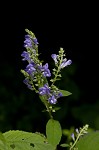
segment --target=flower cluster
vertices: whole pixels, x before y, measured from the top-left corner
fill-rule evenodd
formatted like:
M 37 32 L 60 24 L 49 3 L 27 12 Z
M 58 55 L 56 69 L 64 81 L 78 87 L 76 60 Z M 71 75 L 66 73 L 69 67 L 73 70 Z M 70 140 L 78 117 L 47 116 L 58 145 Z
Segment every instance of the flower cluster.
M 67 60 L 67 59 L 63 57 L 65 56 L 64 51 L 62 48 L 60 48 L 59 53 L 59 55 L 53 54 L 51 56 L 53 59 L 55 63 L 55 65 L 57 69 L 54 68 L 53 70 L 54 78 L 50 80 L 53 83 L 49 86 L 48 82 L 47 77 L 51 77 L 51 73 L 49 69 L 48 63 L 47 63 L 43 65 L 39 58 L 38 49 L 38 43 L 37 39 L 33 33 L 27 29 L 26 28 L 27 35 L 25 35 L 24 47 L 26 48 L 26 51 L 22 51 L 24 52 L 20 55 L 24 58 L 21 60 L 29 62 L 28 63 L 28 64 L 24 70 L 21 70 L 21 71 L 24 75 L 25 76 L 25 80 L 23 81 L 27 86 L 29 89 L 33 90 L 40 95 L 45 97 L 48 103 L 52 104 L 56 104 L 57 103 L 57 99 L 63 96 L 59 89 L 54 85 L 55 81 L 60 77 L 61 77 L 60 72 L 60 70 L 67 66 L 71 64 L 71 60 Z
M 64 58 L 61 63 L 59 67 L 61 68 L 59 69 L 61 69 L 71 64 L 73 62 L 70 60 L 66 61 L 68 60 L 65 58 Z M 54 54 L 51 55 L 51 56 L 55 62 L 56 65 L 58 63 L 58 59 L 59 59 L 58 55 Z M 62 49 L 61 48 L 61 50 L 62 50 Z
M 63 96 L 61 92 L 54 86 L 54 89 L 48 86 L 48 84 L 43 85 L 45 86 L 39 88 L 39 94 L 42 95 L 46 95 L 46 96 L 48 100 L 48 102 L 50 102 L 52 104 L 56 104 L 58 98 L 62 97 Z

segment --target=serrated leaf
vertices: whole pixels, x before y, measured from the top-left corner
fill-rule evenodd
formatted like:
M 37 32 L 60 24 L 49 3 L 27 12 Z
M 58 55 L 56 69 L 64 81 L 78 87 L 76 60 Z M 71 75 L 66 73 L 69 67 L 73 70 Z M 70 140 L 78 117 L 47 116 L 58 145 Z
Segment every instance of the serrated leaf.
M 72 94 L 71 92 L 64 90 L 60 90 L 60 91 L 63 95 L 64 96 L 68 96 Z
M 99 131 L 95 131 L 97 132 L 91 132 L 80 138 L 81 139 L 77 142 L 76 147 L 77 148 L 79 149 L 77 150 L 99 150 Z
M 3 135 L 6 141 L 5 144 L 2 144 L 0 141 L 0 150 L 14 150 L 12 149 L 17 150 L 55 150 L 55 149 L 52 145 L 48 143 L 44 136 L 43 136 L 39 134 L 22 131 L 18 131 L 18 130 L 16 131 L 10 131 L 3 133 Z
M 47 122 L 46 128 L 46 132 L 48 143 L 49 143 L 56 147 L 59 143 L 61 139 L 62 133 L 62 131 L 60 123 L 58 121 L 51 119 Z

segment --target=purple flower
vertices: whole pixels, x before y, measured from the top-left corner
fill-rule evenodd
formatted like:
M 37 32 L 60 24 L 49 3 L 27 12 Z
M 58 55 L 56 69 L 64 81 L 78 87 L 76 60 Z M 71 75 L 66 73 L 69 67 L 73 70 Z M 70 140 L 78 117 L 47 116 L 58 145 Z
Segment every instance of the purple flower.
M 29 79 L 25 78 L 23 81 L 23 83 L 27 85 L 28 88 L 32 90 L 33 89 L 31 85 L 29 83 Z
M 41 70 L 43 75 L 46 77 L 50 77 L 51 75 L 50 70 L 48 68 L 48 63 L 47 63 L 41 67 L 40 66 L 40 70 Z
M 33 44 L 37 45 L 38 43 L 37 39 L 36 38 L 32 38 L 30 35 L 25 35 L 24 47 L 29 48 L 33 48 Z
M 60 67 L 61 68 L 63 68 L 71 64 L 73 62 L 70 60 L 67 61 L 66 57 L 61 64 Z
M 64 95 L 60 92 L 55 96 L 58 98 L 62 97 Z
M 39 94 L 42 95 L 49 95 L 50 93 L 50 87 L 49 89 L 48 84 L 43 85 L 45 86 L 39 88 Z
M 33 63 L 29 63 L 31 64 L 27 65 L 26 69 L 24 70 L 30 75 L 35 72 L 36 72 L 36 68 L 35 70 L 34 65 Z
M 26 60 L 30 62 L 31 61 L 30 54 L 28 52 L 24 51 L 22 51 L 24 52 L 20 55 L 25 58 L 21 59 L 24 61 Z
M 74 141 L 75 141 L 75 137 L 73 132 L 71 135 L 71 136 L 73 140 Z
M 35 45 L 38 45 L 39 44 L 36 38 L 33 38 L 33 41 Z
M 52 104 L 56 104 L 57 100 L 54 95 L 53 95 L 49 97 L 48 101 Z
M 57 59 L 57 55 L 56 54 L 52 54 L 51 56 L 55 62 L 56 65 L 58 63 Z
M 75 130 L 78 135 L 79 133 L 79 131 L 77 127 Z
M 28 48 L 32 48 L 32 41 L 30 35 L 25 35 L 24 47 Z

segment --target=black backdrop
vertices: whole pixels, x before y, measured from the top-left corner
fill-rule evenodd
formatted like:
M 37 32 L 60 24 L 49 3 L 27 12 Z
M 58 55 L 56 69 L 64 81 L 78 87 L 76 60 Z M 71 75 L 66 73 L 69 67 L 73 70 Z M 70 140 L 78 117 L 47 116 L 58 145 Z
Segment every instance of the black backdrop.
M 5 6 L 1 14 L 1 27 L 0 34 L 1 32 L 0 57 L 0 71 L 1 79 L 0 77 L 1 87 L 2 90 L 4 86 L 8 92 L 14 93 L 15 96 L 22 92 L 23 94 L 23 88 L 26 95 L 30 94 L 31 95 L 21 81 L 25 78 L 20 74 L 20 69 L 25 68 L 24 64 L 21 60 L 21 54 L 24 49 L 23 44 L 25 34 L 25 29 L 27 28 L 33 32 L 34 32 L 38 40 L 39 44 L 39 50 L 41 54 L 41 58 L 45 60 L 45 62 L 51 62 L 50 55 L 53 53 L 57 53 L 60 47 L 62 47 L 66 50 L 67 58 L 72 58 L 74 69 L 76 65 L 76 70 L 72 76 L 71 75 L 71 80 L 73 80 L 81 91 L 80 99 L 72 104 L 81 106 L 82 103 L 87 104 L 93 104 L 97 103 L 99 98 L 98 93 L 99 76 L 98 69 L 98 48 L 99 50 L 98 41 L 98 25 L 97 12 L 97 8 L 91 7 L 85 5 L 81 5 L 75 6 L 70 4 L 56 3 L 55 4 L 51 3 L 42 4 L 42 3 L 35 4 L 34 2 L 30 3 L 27 2 L 25 6 L 21 4 L 13 4 L 10 9 L 10 4 L 5 9 Z M 20 109 L 16 107 L 16 111 L 11 120 L 9 120 L 9 124 L 12 123 L 13 127 L 5 127 L 4 129 L 0 129 L 4 131 L 11 128 L 17 128 L 15 120 L 15 114 L 18 121 L 19 115 L 24 116 L 25 112 L 22 114 L 21 105 Z M 10 98 L 8 98 L 8 102 L 6 102 L 6 96 L 3 100 L 3 96 L 7 94 L 7 93 L 1 90 L 1 100 L 2 106 L 7 104 L 10 110 L 14 107 L 12 101 L 10 104 Z M 70 126 L 77 123 L 71 121 L 69 123 Z M 23 102 L 25 106 L 29 103 L 27 102 Z M 6 124 L 2 120 L 1 118 L 1 124 Z M 4 106 L 4 112 L 6 111 Z M 32 118 L 35 119 L 36 117 Z

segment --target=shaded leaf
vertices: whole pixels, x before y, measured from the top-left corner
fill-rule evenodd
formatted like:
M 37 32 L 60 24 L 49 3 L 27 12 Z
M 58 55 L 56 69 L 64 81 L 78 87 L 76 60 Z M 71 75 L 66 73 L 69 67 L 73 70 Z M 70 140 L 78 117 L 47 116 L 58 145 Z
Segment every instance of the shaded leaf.
M 70 147 L 70 145 L 65 143 L 60 145 L 62 147 Z
M 71 92 L 64 90 L 60 90 L 60 91 L 63 95 L 64 96 L 68 96 L 72 94 Z
M 61 126 L 59 122 L 55 120 L 51 119 L 47 122 L 46 129 L 46 131 L 47 139 L 49 143 L 56 147 L 59 143 L 61 139 L 62 133 Z

